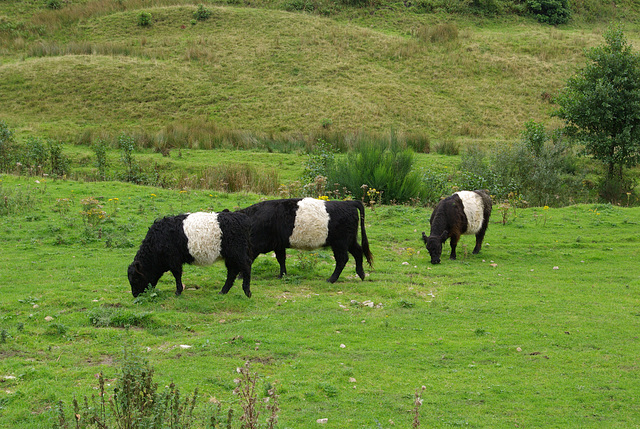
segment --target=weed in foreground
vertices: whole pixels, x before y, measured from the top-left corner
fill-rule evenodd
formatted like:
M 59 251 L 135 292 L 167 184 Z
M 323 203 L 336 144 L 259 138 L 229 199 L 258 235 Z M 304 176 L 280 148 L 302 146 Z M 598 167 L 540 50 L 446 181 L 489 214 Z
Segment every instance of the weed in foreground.
M 154 381 L 154 368 L 145 360 L 130 353 L 125 349 L 123 364 L 112 394 L 106 391 L 105 377 L 101 372 L 98 376 L 98 396 L 85 397 L 79 401 L 75 396 L 72 401 L 72 416 L 68 418 L 63 401 L 59 401 L 55 410 L 56 416 L 53 428 L 68 428 L 129 429 L 140 428 L 151 429 L 174 428 L 187 429 L 193 427 L 257 429 L 273 429 L 277 425 L 279 409 L 278 395 L 272 385 L 266 386 L 265 399 L 259 400 L 257 391 L 259 376 L 250 370 L 248 363 L 236 370 L 240 377 L 236 379 L 237 386 L 234 392 L 239 398 L 239 405 L 242 409 L 242 413 L 236 420 L 234 410 L 231 406 L 227 412 L 223 412 L 221 403 L 216 401 L 213 409 L 202 411 L 196 409 L 198 405 L 198 388 L 192 394 L 182 398 L 179 388 L 172 381 L 162 392 L 158 388 L 158 383 Z M 260 414 L 268 415 L 263 425 L 259 421 Z

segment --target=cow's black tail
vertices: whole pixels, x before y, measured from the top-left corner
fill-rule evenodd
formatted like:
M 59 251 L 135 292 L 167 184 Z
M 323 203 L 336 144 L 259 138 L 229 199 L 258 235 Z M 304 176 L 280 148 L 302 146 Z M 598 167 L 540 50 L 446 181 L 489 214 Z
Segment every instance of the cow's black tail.
M 355 204 L 360 213 L 360 222 L 361 226 L 362 246 L 363 252 L 370 267 L 373 267 L 373 256 L 370 250 L 368 239 L 366 234 L 365 223 L 365 215 L 364 206 L 362 202 L 358 201 L 354 201 Z

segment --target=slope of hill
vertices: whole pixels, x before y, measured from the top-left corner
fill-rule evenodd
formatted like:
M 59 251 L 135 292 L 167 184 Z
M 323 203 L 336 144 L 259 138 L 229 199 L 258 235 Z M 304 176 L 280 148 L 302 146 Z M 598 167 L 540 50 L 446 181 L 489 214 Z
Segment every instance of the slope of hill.
M 328 126 L 337 131 L 359 130 L 380 131 L 394 130 L 422 133 L 434 138 L 448 137 L 480 141 L 514 138 L 526 120 L 550 122 L 551 99 L 583 60 L 583 48 L 601 43 L 602 24 L 559 29 L 517 17 L 494 20 L 435 14 L 405 13 L 389 8 L 367 15 L 360 10 L 344 11 L 330 18 L 281 10 L 209 5 L 212 15 L 206 22 L 192 19 L 197 6 L 172 2 L 152 2 L 176 5 L 145 7 L 153 19 L 149 28 L 136 25 L 140 8 L 131 7 L 125 10 L 96 9 L 98 2 L 74 3 L 75 16 L 68 10 L 27 12 L 31 9 L 4 6 L 2 49 L 5 55 L 0 66 L 0 117 L 18 132 L 69 137 L 91 129 L 112 134 L 135 127 L 154 131 L 170 124 L 198 118 L 224 128 L 281 134 L 306 133 Z M 36 27 L 42 36 L 33 35 Z

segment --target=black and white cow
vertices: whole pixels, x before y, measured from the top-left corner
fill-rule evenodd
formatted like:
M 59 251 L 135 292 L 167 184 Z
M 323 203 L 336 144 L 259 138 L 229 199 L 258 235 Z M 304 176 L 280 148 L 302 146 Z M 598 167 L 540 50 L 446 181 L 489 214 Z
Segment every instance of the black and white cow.
M 357 275 L 364 280 L 363 253 L 371 267 L 373 260 L 366 233 L 364 207 L 360 201 L 325 201 L 312 198 L 295 198 L 291 199 L 271 200 L 261 202 L 238 211 L 246 214 L 250 217 L 252 225 L 251 241 L 254 261 L 259 254 L 274 251 L 280 266 L 279 278 L 286 274 L 286 248 L 309 250 L 331 246 L 336 262 L 335 270 L 328 280 L 332 284 L 338 279 L 348 260 L 348 253 L 352 254 L 355 260 Z M 363 245 L 358 244 L 357 239 L 359 218 Z
M 216 260 L 224 259 L 227 270 L 226 281 L 220 293 L 225 294 L 230 290 L 236 277 L 241 273 L 243 278 L 243 291 L 247 297 L 251 297 L 250 284 L 251 271 L 250 232 L 250 220 L 245 214 L 227 212 L 211 213 L 200 212 L 166 217 L 155 221 L 148 231 L 133 261 L 128 268 L 128 276 L 133 296 L 137 296 L 150 286 L 155 287 L 158 281 L 165 272 L 169 271 L 173 274 L 176 284 L 176 295 L 180 295 L 183 290 L 182 277 L 182 267 L 185 263 L 205 266 L 213 264 Z
M 476 244 L 472 254 L 479 254 L 488 224 L 492 208 L 492 202 L 487 190 L 476 190 L 474 191 L 460 191 L 440 201 L 435 208 L 430 219 L 431 228 L 429 238 L 422 231 L 422 238 L 431 257 L 431 264 L 440 264 L 443 243 L 450 237 L 451 252 L 450 260 L 456 260 L 456 246 L 462 234 L 476 234 Z

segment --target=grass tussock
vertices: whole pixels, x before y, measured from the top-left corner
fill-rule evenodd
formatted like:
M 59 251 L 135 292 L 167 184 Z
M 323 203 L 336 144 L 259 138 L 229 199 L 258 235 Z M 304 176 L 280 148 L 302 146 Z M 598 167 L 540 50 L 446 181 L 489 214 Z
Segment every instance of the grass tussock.
M 445 23 L 432 26 L 424 25 L 419 27 L 413 31 L 413 36 L 424 42 L 445 44 L 443 43 L 451 43 L 458 40 L 459 31 L 457 25 L 454 23 Z
M 105 307 L 92 309 L 88 314 L 89 322 L 96 327 L 116 327 L 120 328 L 139 327 L 149 327 L 154 324 L 152 312 L 139 312 L 126 309 Z
M 275 195 L 279 187 L 279 177 L 277 171 L 273 168 L 260 168 L 247 164 L 236 163 L 238 164 L 223 164 L 207 168 L 203 171 L 194 175 L 184 177 L 178 180 L 177 186 L 180 188 L 204 189 L 208 189 L 225 192 L 252 192 L 267 195 Z

